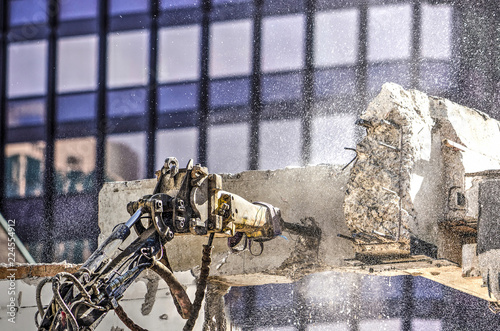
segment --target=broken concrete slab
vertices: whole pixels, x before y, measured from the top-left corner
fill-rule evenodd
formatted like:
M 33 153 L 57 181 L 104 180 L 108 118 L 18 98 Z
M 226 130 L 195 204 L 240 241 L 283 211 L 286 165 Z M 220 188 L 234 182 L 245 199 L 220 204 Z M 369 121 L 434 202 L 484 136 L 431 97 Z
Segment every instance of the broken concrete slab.
M 477 253 L 479 261 L 479 267 L 484 282 L 487 286 L 489 291 L 495 298 L 500 299 L 500 223 L 499 219 L 500 215 L 500 180 L 499 176 L 500 172 L 493 173 L 489 172 L 491 177 L 487 178 L 480 182 L 479 187 L 479 211 L 477 243 Z
M 469 241 L 453 226 L 466 224 L 470 221 L 465 194 L 466 187 L 465 173 L 500 168 L 500 151 L 497 147 L 500 136 L 499 122 L 479 111 L 462 106 L 445 99 L 432 97 L 416 90 L 406 90 L 395 84 L 389 83 L 384 85 L 381 92 L 370 104 L 359 123 L 367 128 L 367 135 L 357 146 L 358 160 L 351 171 L 344 209 L 348 226 L 358 242 L 359 251 L 380 249 L 410 253 L 410 237 L 414 236 L 423 242 L 437 247 L 438 257 L 446 258 L 461 263 L 461 246 Z
M 348 172 L 342 172 L 339 166 L 325 165 L 291 168 L 272 171 L 249 171 L 234 175 L 223 174 L 223 189 L 241 196 L 250 201 L 261 201 L 269 203 L 281 209 L 282 217 L 286 222 L 306 226 L 317 226 L 321 231 L 321 239 L 303 235 L 298 235 L 285 230 L 284 235 L 264 244 L 264 250 L 261 256 L 253 256 L 248 250 L 236 254 L 229 251 L 224 238 L 214 240 L 214 247 L 211 276 L 229 284 L 245 285 L 278 282 L 289 282 L 304 274 L 344 265 L 344 259 L 355 257 L 350 241 L 337 237 L 337 234 L 349 234 L 343 215 L 343 204 Z M 110 234 L 115 225 L 128 219 L 126 208 L 127 203 L 152 192 L 156 180 L 144 180 L 142 181 L 106 183 L 101 191 L 99 201 L 99 224 L 101 231 L 100 240 Z M 206 243 L 207 238 L 191 235 L 179 235 L 166 245 L 173 270 L 190 270 L 201 263 L 201 246 Z

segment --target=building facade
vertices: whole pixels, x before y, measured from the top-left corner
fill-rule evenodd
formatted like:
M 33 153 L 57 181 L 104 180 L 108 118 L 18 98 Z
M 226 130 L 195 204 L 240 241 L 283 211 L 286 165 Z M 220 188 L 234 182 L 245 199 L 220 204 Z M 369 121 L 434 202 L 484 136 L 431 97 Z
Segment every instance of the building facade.
M 499 119 L 500 11 L 496 1 L 477 1 L 473 7 L 468 1 L 436 0 L 294 0 L 282 1 L 260 0 L 1 0 L 0 93 L 0 147 L 4 157 L 0 165 L 0 210 L 6 218 L 16 219 L 17 233 L 38 261 L 68 260 L 78 262 L 95 247 L 97 235 L 97 194 L 106 180 L 128 180 L 152 177 L 167 156 L 176 156 L 183 165 L 191 158 L 208 166 L 211 172 L 237 172 L 250 169 L 269 169 L 318 163 L 346 163 L 354 156 L 343 147 L 354 147 L 360 132 L 353 123 L 384 82 L 394 82 L 480 109 Z

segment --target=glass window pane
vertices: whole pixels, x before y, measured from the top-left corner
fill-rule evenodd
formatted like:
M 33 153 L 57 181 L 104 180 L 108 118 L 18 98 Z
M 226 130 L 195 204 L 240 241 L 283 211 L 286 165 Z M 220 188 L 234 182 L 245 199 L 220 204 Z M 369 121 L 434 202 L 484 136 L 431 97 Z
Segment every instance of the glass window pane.
M 240 123 L 236 124 L 218 125 L 209 127 L 208 134 L 208 167 L 210 172 L 215 173 L 235 173 L 247 170 L 248 162 L 249 128 L 248 123 Z
M 159 108 L 160 112 L 171 112 L 187 110 L 196 108 L 198 104 L 198 84 L 193 83 L 189 84 L 185 84 L 161 87 L 159 90 Z
M 421 65 L 420 75 L 421 77 L 421 86 L 422 90 L 428 93 L 443 93 L 447 91 L 452 88 L 453 84 L 453 78 L 451 65 L 448 63 L 436 63 L 423 61 Z
M 355 156 L 352 151 L 344 150 L 344 147 L 356 147 L 355 136 L 355 129 L 354 125 L 356 119 L 355 115 L 341 114 L 340 115 L 316 117 L 313 119 L 312 132 L 312 149 L 311 164 L 318 164 L 323 163 L 345 165 Z
M 230 21 L 213 23 L 211 29 L 210 50 L 209 73 L 211 77 L 219 77 L 239 75 L 250 75 L 252 67 L 251 52 L 252 46 L 252 24 L 250 20 L 239 20 L 237 21 Z
M 287 166 L 299 166 L 301 162 L 301 132 L 302 132 L 300 120 L 281 120 L 279 121 L 262 121 L 260 125 L 259 150 L 260 159 L 259 164 L 260 169 L 276 169 L 283 168 Z
M 92 191 L 95 187 L 95 178 L 96 150 L 96 137 L 84 137 L 82 138 L 77 138 L 56 140 L 55 145 L 55 151 L 54 166 L 56 170 L 56 189 L 59 194 L 75 193 L 88 191 Z
M 123 181 L 141 179 L 146 178 L 145 169 L 146 137 L 145 133 L 132 133 L 130 134 L 120 134 L 108 135 L 106 145 L 106 181 Z M 153 176 L 153 174 L 148 174 L 149 176 Z
M 234 3 L 240 3 L 249 2 L 252 0 L 212 0 L 212 4 L 217 5 L 221 4 Z
M 147 83 L 148 79 L 148 61 L 149 39 L 149 31 L 145 30 L 139 30 L 141 31 L 119 32 L 108 35 L 108 87 L 119 87 L 135 85 L 143 85 Z
M 335 321 L 337 322 L 329 323 L 316 323 L 308 324 L 306 330 L 309 331 L 327 331 L 325 330 L 332 331 L 349 331 L 350 329 L 349 325 L 347 322 L 343 322 Z
M 96 88 L 97 84 L 97 55 L 98 39 L 94 34 L 90 36 L 83 36 L 67 38 L 62 38 L 58 40 L 57 72 L 57 89 L 59 93 L 64 92 L 84 90 L 92 90 Z
M 297 99 L 301 98 L 302 82 L 302 76 L 298 74 L 287 74 L 285 75 L 277 75 L 265 76 L 262 81 L 263 91 L 263 102 L 276 102 Z
M 40 40 L 32 42 L 12 43 L 8 45 L 8 89 L 7 93 L 9 97 L 15 97 L 29 95 L 40 95 L 46 93 L 47 65 L 47 40 Z
M 124 14 L 148 11 L 149 5 L 148 7 L 149 1 L 147 0 L 110 0 L 110 9 L 111 15 Z
M 369 93 L 376 93 L 380 92 L 382 85 L 387 82 L 393 82 L 399 84 L 403 86 L 409 86 L 410 79 L 409 76 L 409 68 L 408 64 L 387 64 L 379 64 L 369 65 L 368 70 L 368 89 Z
M 132 90 L 126 90 L 112 91 L 108 92 L 108 117 L 123 117 L 135 115 L 142 115 L 146 113 L 146 89 L 134 89 Z
M 443 330 L 442 324 L 441 320 L 435 319 L 434 320 L 430 319 L 422 319 L 414 318 L 416 319 L 412 319 L 412 330 L 415 331 L 439 331 Z
M 315 65 L 320 67 L 336 65 L 354 64 L 357 59 L 358 37 L 358 9 L 347 9 L 325 12 L 320 12 L 316 15 L 315 24 L 314 47 Z
M 156 169 L 161 169 L 167 157 L 176 157 L 179 162 L 179 167 L 184 167 L 191 158 L 196 161 L 197 157 L 198 133 L 198 128 L 194 127 L 190 127 L 188 128 L 182 128 L 163 130 L 158 130 L 156 136 Z
M 421 277 L 414 277 L 413 280 L 413 294 L 416 299 L 432 299 L 437 300 L 442 299 L 444 295 L 443 286 L 438 283 L 432 281 L 428 279 Z
M 162 10 L 174 9 L 178 8 L 195 7 L 199 6 L 201 1 L 199 0 L 161 0 L 160 5 Z
M 421 49 L 423 57 L 437 59 L 448 59 L 451 57 L 452 9 L 449 5 L 429 5 L 424 3 L 422 6 L 422 44 Z
M 396 319 L 392 318 L 394 319 L 386 319 L 380 320 L 374 319 L 370 320 L 370 319 L 363 320 L 359 322 L 359 331 L 388 330 L 402 330 L 401 319 Z
M 383 302 L 386 300 L 395 300 L 402 298 L 403 292 L 403 283 L 406 276 L 397 276 L 395 277 L 373 277 L 361 278 L 360 298 L 364 303 L 377 302 Z M 377 310 L 381 308 L 382 307 L 377 307 Z
M 323 70 L 315 72 L 315 82 L 314 89 L 316 97 L 325 97 L 338 96 L 344 94 L 354 94 L 356 86 L 355 82 L 356 78 L 355 70 L 352 68 L 337 68 L 335 69 Z
M 159 56 L 158 71 L 159 69 L 158 80 L 161 82 L 171 82 L 189 80 L 196 80 L 199 76 L 200 66 L 199 61 L 200 25 L 191 25 L 180 27 L 159 29 Z
M 303 67 L 305 53 L 304 52 L 304 42 L 305 24 L 304 15 L 300 14 L 299 15 L 275 17 L 267 17 L 263 19 L 262 56 L 262 70 L 266 72 L 299 69 Z
M 3 216 L 8 219 L 16 219 L 15 226 L 16 233 L 29 251 L 35 261 L 41 262 L 41 257 L 42 249 L 40 241 L 47 232 L 47 230 L 43 228 L 44 221 L 43 208 L 43 199 L 7 199 L 4 200 L 2 212 Z M 22 328 L 25 329 L 29 328 L 28 323 Z
M 86 1 L 78 0 L 66 0 L 59 2 L 60 14 L 61 20 L 70 20 L 88 18 L 95 18 L 97 15 L 97 0 L 84 0 Z
M 43 23 L 47 21 L 47 0 L 9 0 L 10 10 L 10 24 L 13 25 L 30 24 L 34 24 Z
M 250 95 L 250 79 L 235 79 L 233 80 L 215 81 L 210 83 L 210 106 L 215 108 L 216 107 L 227 106 L 244 105 L 248 103 Z
M 57 122 L 66 122 L 87 120 L 91 120 L 95 118 L 96 112 L 96 95 L 93 93 L 86 93 L 88 94 L 67 95 L 59 96 L 57 100 Z
M 13 101 L 8 101 L 8 126 L 11 127 L 27 126 L 36 125 L 40 125 L 45 123 L 45 99 L 36 99 Z
M 38 196 L 42 194 L 43 177 L 45 153 L 45 142 L 40 141 L 32 143 L 25 143 L 7 144 L 5 150 L 5 188 L 7 197 L 15 197 Z
M 373 61 L 378 61 L 402 59 L 410 58 L 411 34 L 411 24 L 412 20 L 411 13 L 411 8 L 409 4 L 403 4 L 401 5 L 396 5 L 374 6 L 369 8 L 368 15 L 368 60 Z

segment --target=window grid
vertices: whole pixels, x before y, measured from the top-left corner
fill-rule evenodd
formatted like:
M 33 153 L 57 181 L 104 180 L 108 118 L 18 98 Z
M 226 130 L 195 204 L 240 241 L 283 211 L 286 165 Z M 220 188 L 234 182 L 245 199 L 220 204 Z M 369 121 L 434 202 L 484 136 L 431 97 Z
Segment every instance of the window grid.
M 96 139 L 96 193 L 104 182 L 105 174 L 106 139 L 109 129 L 108 93 L 122 88 L 107 88 L 108 72 L 108 38 L 111 32 L 137 30 L 136 26 L 127 20 L 135 16 L 148 16 L 146 28 L 149 32 L 148 45 L 151 50 L 147 56 L 148 68 L 147 81 L 141 88 L 146 90 L 147 99 L 145 105 L 147 134 L 146 139 L 146 174 L 151 177 L 158 157 L 155 141 L 157 131 L 178 126 L 195 127 L 198 131 L 197 140 L 198 162 L 207 164 L 208 125 L 217 118 L 217 112 L 229 111 L 234 108 L 249 112 L 250 126 L 248 144 L 248 169 L 259 169 L 259 131 L 263 120 L 281 116 L 301 119 L 301 161 L 306 165 L 311 159 L 311 123 L 315 113 L 314 106 L 318 100 L 335 98 L 335 95 L 320 94 L 315 92 L 317 75 L 328 70 L 352 69 L 355 74 L 355 103 L 353 107 L 359 112 L 366 104 L 368 93 L 368 50 L 367 46 L 369 11 L 373 6 L 364 1 L 357 5 L 348 7 L 358 10 L 358 38 L 355 63 L 344 65 L 330 65 L 314 67 L 314 54 L 315 20 L 319 11 L 342 9 L 347 8 L 317 0 L 294 1 L 290 8 L 260 0 L 234 3 L 226 6 L 209 0 L 194 1 L 185 1 L 186 6 L 167 8 L 164 1 L 155 0 L 150 3 L 147 12 L 127 13 L 121 23 L 118 16 L 111 16 L 110 0 L 97 1 L 97 18 L 87 17 L 83 20 L 73 21 L 65 17 L 59 22 L 58 15 L 48 15 L 47 26 L 22 39 L 18 33 L 20 26 L 9 27 L 9 0 L 0 0 L 2 12 L 0 67 L 0 100 L 2 107 L 0 122 L 0 152 L 4 153 L 6 143 L 24 128 L 7 129 L 6 113 L 8 101 L 29 100 L 32 96 L 8 98 L 6 94 L 7 86 L 7 44 L 19 40 L 48 40 L 47 68 L 53 68 L 47 72 L 46 119 L 40 135 L 33 135 L 33 139 L 45 138 L 47 146 L 45 169 L 53 169 L 54 138 L 60 138 L 58 131 L 67 132 L 76 125 L 56 121 L 57 105 L 56 97 L 81 95 L 90 91 L 63 91 L 57 95 L 56 77 L 58 68 L 55 64 L 59 41 L 67 37 L 97 35 L 97 86 L 95 90 L 96 113 L 95 118 L 81 121 L 81 130 L 70 134 L 82 137 L 88 135 L 88 126 L 93 127 Z M 164 27 L 200 24 L 199 76 L 191 81 L 158 83 L 158 33 Z M 272 17 L 285 17 L 291 13 L 300 14 L 304 19 L 304 64 L 298 69 L 262 74 L 262 40 L 263 20 Z M 235 75 L 210 78 L 210 27 L 217 22 L 228 22 L 232 20 L 251 20 L 252 39 L 251 70 L 250 75 Z M 276 105 L 276 109 L 285 109 L 281 115 L 268 116 L 267 110 L 274 107 L 275 101 L 265 102 L 263 98 L 263 81 L 265 77 L 293 75 L 300 77 L 299 104 L 289 106 L 295 102 L 285 101 L 285 106 Z M 411 3 L 411 16 L 410 57 L 406 62 L 409 66 L 409 86 L 418 88 L 421 83 L 421 33 L 422 9 L 419 1 L 398 1 L 397 5 Z M 157 105 L 161 88 L 191 83 L 196 85 L 196 107 L 184 111 L 163 112 Z M 216 107 L 211 106 L 210 98 L 211 84 L 235 81 L 242 78 L 250 79 L 249 98 L 246 104 L 233 106 L 215 103 Z M 48 220 L 53 218 L 52 202 L 56 198 L 55 193 L 45 198 L 45 215 Z M 47 171 L 44 181 L 45 192 L 55 192 L 49 189 L 55 185 L 53 171 Z M 116 133 L 123 133 L 135 126 L 122 125 Z M 0 205 L 5 203 L 4 187 L 0 187 Z M 4 175 L 5 162 L 0 162 L 0 180 Z M 55 0 L 47 0 L 47 8 L 54 8 Z M 242 121 L 249 117 L 235 115 L 235 121 Z M 183 19 L 165 19 L 176 15 Z M 288 106 L 299 110 L 287 112 Z M 127 86 L 122 89 L 130 89 L 140 86 Z M 95 20 L 94 28 L 87 24 Z M 388 61 L 384 63 L 395 63 L 399 61 Z M 191 15 L 178 15 L 187 12 Z

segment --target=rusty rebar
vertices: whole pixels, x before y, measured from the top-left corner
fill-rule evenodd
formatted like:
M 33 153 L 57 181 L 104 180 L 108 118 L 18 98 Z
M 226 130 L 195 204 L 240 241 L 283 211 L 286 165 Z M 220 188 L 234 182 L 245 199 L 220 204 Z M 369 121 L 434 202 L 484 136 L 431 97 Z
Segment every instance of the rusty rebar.
M 119 318 L 130 330 L 135 331 L 148 331 L 148 330 L 141 327 L 133 322 L 128 316 L 121 306 L 117 302 L 117 306 L 114 309 L 114 310 L 116 314 Z
M 215 234 L 211 233 L 208 244 L 203 246 L 203 250 L 202 263 L 196 291 L 195 295 L 195 299 L 192 306 L 190 315 L 182 331 L 191 331 L 193 328 L 198 317 L 204 297 L 207 284 L 207 280 L 209 275 L 211 261 L 211 257 L 212 245 L 214 235 Z
M 184 320 L 189 318 L 192 306 L 191 302 L 186 292 L 183 287 L 175 277 L 169 268 L 165 265 L 159 261 L 155 259 L 150 269 L 155 272 L 166 282 L 170 289 L 173 298 L 177 309 L 179 314 Z

